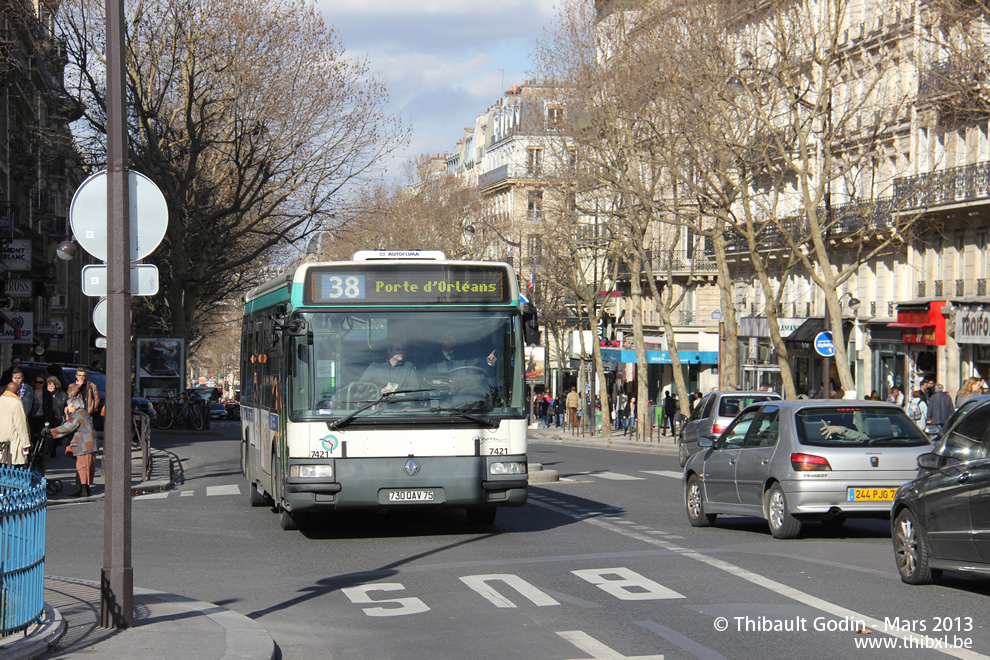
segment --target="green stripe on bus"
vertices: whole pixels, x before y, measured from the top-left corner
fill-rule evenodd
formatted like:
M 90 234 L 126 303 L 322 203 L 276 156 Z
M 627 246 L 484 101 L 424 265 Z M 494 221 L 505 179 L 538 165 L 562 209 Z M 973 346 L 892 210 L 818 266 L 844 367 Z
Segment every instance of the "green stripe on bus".
M 244 314 L 247 315 L 257 310 L 266 308 L 282 302 L 287 302 L 289 299 L 287 288 L 282 288 L 250 301 L 245 304 Z

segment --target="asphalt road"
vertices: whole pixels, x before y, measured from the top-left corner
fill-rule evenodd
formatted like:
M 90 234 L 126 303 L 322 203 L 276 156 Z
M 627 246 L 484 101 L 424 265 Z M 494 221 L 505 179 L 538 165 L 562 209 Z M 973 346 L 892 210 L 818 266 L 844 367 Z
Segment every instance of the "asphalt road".
M 808 522 L 799 540 L 773 540 L 763 520 L 721 517 L 715 528 L 695 529 L 686 522 L 677 457 L 555 445 L 531 445 L 531 459 L 561 472 L 562 482 L 532 488 L 528 506 L 501 510 L 493 526 L 469 526 L 462 511 L 335 516 L 307 532 L 283 532 L 269 508 L 251 508 L 239 465 L 236 422 L 213 423 L 223 436 L 161 436 L 156 442 L 183 458 L 185 481 L 175 491 L 136 498 L 132 510 L 134 585 L 220 604 L 254 618 L 272 634 L 285 658 L 517 659 L 722 658 L 917 658 L 990 656 L 990 629 L 985 612 L 990 582 L 948 574 L 939 586 L 909 587 L 896 574 L 887 521 L 852 521 L 836 529 Z M 102 561 L 102 502 L 53 508 L 48 515 L 47 574 L 98 580 Z

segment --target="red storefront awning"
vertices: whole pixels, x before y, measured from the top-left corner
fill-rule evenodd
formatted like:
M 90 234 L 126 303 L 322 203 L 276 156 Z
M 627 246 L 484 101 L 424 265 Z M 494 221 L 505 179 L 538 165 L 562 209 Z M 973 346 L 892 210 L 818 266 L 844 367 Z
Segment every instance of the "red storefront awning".
M 946 320 L 941 311 L 946 301 L 931 301 L 931 302 L 912 305 L 906 305 L 898 308 L 896 322 L 887 324 L 887 327 L 902 329 L 902 342 L 912 344 L 922 344 L 934 346 L 945 345 L 946 341 Z

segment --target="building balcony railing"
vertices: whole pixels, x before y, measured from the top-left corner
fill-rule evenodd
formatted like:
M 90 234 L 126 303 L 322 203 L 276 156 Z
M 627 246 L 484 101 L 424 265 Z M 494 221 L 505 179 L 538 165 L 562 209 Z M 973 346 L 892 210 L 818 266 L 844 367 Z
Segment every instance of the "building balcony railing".
M 961 202 L 990 198 L 990 161 L 957 167 L 896 179 L 894 183 L 895 189 L 895 197 L 900 200 L 899 209 L 920 209 Z
M 486 188 L 501 182 L 509 178 L 509 166 L 506 164 L 484 173 L 480 174 L 478 178 L 478 184 L 479 188 Z
M 659 254 L 653 254 L 651 250 L 645 253 L 655 277 L 660 277 L 671 272 L 675 274 L 685 274 L 695 272 L 713 272 L 717 269 L 717 265 L 712 254 L 698 250 L 691 251 L 691 257 L 686 249 L 675 251 L 665 251 Z M 618 264 L 618 274 L 626 276 L 630 274 L 629 266 L 621 260 Z M 642 272 L 645 274 L 645 267 Z
M 920 100 L 932 101 L 938 99 L 947 99 L 972 97 L 973 92 L 986 85 L 988 81 L 984 70 L 974 62 L 969 62 L 959 58 L 946 58 L 930 64 L 919 74 L 918 93 Z

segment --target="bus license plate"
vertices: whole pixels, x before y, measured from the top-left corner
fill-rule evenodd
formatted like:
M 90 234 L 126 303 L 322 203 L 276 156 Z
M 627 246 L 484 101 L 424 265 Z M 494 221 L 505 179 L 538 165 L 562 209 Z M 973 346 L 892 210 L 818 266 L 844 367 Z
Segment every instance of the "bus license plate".
M 893 501 L 897 488 L 848 488 L 848 501 L 852 502 L 865 501 Z
M 388 498 L 389 502 L 427 502 L 434 501 L 435 495 L 433 490 L 388 490 Z

